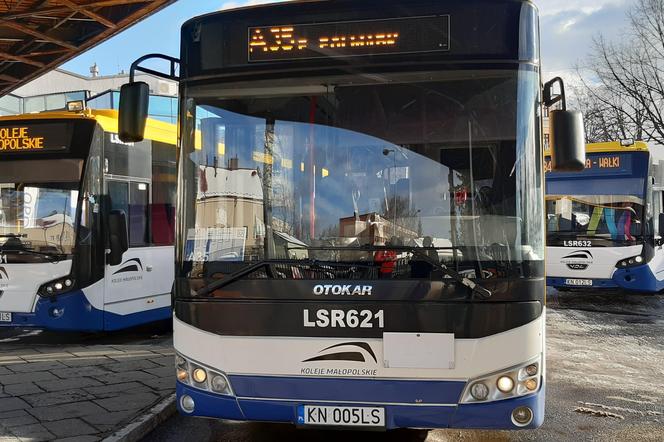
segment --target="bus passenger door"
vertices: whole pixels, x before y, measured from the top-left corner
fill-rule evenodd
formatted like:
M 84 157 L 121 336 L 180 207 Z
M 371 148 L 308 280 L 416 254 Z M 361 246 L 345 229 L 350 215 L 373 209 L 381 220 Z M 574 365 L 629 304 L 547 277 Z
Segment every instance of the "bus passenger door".
M 119 210 L 125 212 L 127 223 L 129 249 L 124 253 L 120 264 L 113 266 L 107 264 L 105 268 L 104 328 L 109 330 L 123 328 L 170 317 L 170 291 L 173 278 L 173 247 L 152 247 L 150 235 L 150 183 L 145 181 L 114 179 L 106 178 L 106 188 L 110 203 L 109 210 Z

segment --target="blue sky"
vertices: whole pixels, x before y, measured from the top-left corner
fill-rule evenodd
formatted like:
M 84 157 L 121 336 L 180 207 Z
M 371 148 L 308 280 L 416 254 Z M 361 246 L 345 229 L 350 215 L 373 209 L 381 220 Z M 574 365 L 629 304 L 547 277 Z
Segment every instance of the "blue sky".
M 541 14 L 542 52 L 544 71 L 560 73 L 571 72 L 571 68 L 589 51 L 593 37 L 602 32 L 611 38 L 618 39 L 625 22 L 625 10 L 635 0 L 536 0 Z M 178 0 L 175 4 L 148 18 L 110 40 L 96 47 L 64 65 L 64 69 L 87 75 L 92 64 L 96 62 L 103 76 L 118 73 L 122 68 L 126 71 L 133 60 L 146 53 L 158 52 L 179 56 L 179 29 L 181 24 L 191 17 L 225 8 L 267 2 L 258 0 Z

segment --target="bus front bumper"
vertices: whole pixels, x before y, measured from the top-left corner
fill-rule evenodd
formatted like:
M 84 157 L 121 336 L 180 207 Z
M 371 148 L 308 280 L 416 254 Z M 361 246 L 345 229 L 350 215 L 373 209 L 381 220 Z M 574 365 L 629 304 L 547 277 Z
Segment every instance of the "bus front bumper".
M 547 277 L 547 286 L 556 288 L 585 289 L 616 289 L 621 287 L 612 279 L 583 278 L 582 276 L 572 278 L 570 277 Z M 574 280 L 582 279 L 588 281 L 592 281 L 592 285 L 581 285 L 568 283 L 569 279 Z
M 84 331 L 99 330 L 102 323 L 102 314 L 90 305 L 82 291 L 76 290 L 53 298 L 38 298 L 32 313 L 11 312 L 11 322 L 0 322 L 0 326 L 11 327 L 42 328 L 56 330 L 77 330 Z
M 580 276 L 574 278 L 566 277 L 547 277 L 547 285 L 556 288 L 595 289 L 620 289 L 638 292 L 656 293 L 664 290 L 664 280 L 659 280 L 648 264 L 644 264 L 638 266 L 616 269 L 610 279 L 587 279 L 593 282 L 591 286 L 585 286 L 566 283 L 571 279 L 586 279 Z
M 94 308 L 80 289 L 51 298 L 38 298 L 33 313 L 23 313 L 11 312 L 11 322 L 0 322 L 0 327 L 15 327 L 38 328 L 61 331 L 74 331 L 87 332 L 120 330 L 139 325 L 156 321 L 167 320 L 171 318 L 171 307 L 159 308 L 122 315 L 112 313 Z
M 407 428 L 421 428 L 425 429 L 444 428 L 489 429 L 533 429 L 539 427 L 544 421 L 544 384 L 537 393 L 522 397 L 480 404 L 425 405 L 421 404 L 397 404 L 381 405 L 385 409 L 386 429 Z M 370 404 L 335 402 L 318 403 L 314 401 L 304 401 L 285 399 L 269 399 L 241 398 L 220 395 L 196 389 L 177 381 L 176 389 L 178 410 L 182 415 L 241 421 L 261 421 L 291 423 L 297 425 L 297 406 L 302 405 L 349 406 L 358 407 L 362 406 L 377 407 L 375 403 Z M 534 416 L 531 423 L 522 427 L 515 425 L 511 416 L 514 409 L 525 406 L 533 411 Z M 191 412 L 184 411 L 180 401 L 186 395 L 193 399 L 196 408 Z

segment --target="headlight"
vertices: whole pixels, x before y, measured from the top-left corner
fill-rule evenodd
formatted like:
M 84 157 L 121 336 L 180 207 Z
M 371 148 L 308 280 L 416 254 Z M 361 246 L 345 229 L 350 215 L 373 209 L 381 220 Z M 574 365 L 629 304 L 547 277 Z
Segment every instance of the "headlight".
M 70 276 L 66 276 L 68 277 L 59 278 L 44 284 L 38 289 L 38 294 L 43 297 L 50 297 L 59 295 L 69 291 L 73 289 L 75 284 L 74 279 Z
M 480 382 L 475 382 L 471 387 L 470 391 L 472 396 L 479 401 L 483 401 L 487 398 L 489 393 L 489 389 L 484 383 Z
M 196 362 L 194 362 L 177 353 L 175 357 L 176 367 L 176 376 L 179 381 L 192 387 L 203 390 L 225 395 L 233 395 L 232 389 L 229 381 L 226 375 L 220 372 L 214 370 Z
M 521 365 L 499 372 L 469 381 L 462 394 L 460 403 L 482 403 L 500 400 L 527 395 L 535 392 L 539 389 L 541 381 L 541 359 L 539 358 L 535 361 L 531 361 Z
M 645 261 L 644 257 L 642 255 L 639 255 L 621 260 L 616 264 L 616 267 L 621 268 L 626 268 L 643 264 Z
M 228 383 L 227 379 L 223 376 L 219 375 L 217 375 L 212 378 L 211 383 L 212 390 L 219 393 L 223 393 L 228 390 Z
M 196 368 L 193 372 L 192 379 L 196 382 L 200 384 L 204 383 L 207 379 L 207 374 L 204 369 L 200 368 Z
M 512 391 L 514 387 L 514 382 L 512 378 L 508 376 L 501 376 L 497 381 L 496 383 L 497 387 L 500 391 L 504 393 L 508 393 Z

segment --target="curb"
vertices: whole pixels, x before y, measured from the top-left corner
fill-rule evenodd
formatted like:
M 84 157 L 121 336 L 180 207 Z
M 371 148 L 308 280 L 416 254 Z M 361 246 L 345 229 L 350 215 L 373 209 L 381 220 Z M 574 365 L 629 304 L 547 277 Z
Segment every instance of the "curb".
M 104 442 L 135 442 L 139 441 L 158 426 L 158 425 L 166 420 L 176 413 L 175 398 L 177 396 L 173 393 L 156 404 L 148 411 L 134 420 L 124 427 L 116 431 L 101 441 Z

